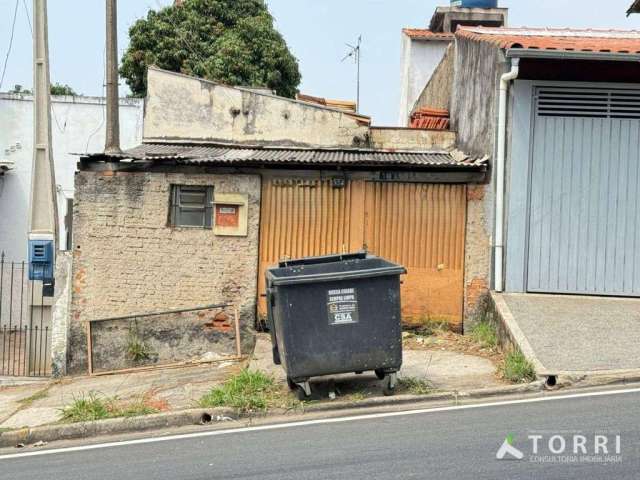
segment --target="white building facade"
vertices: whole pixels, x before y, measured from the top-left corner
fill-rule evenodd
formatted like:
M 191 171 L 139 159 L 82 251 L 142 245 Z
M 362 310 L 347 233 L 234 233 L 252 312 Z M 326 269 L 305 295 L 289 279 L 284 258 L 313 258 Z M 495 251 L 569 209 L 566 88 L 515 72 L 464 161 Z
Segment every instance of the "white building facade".
M 33 97 L 29 95 L 0 93 L 0 164 L 5 166 L 0 173 L 0 253 L 4 252 L 6 261 L 27 261 L 27 242 L 33 149 Z M 51 100 L 52 108 L 51 112 L 53 152 L 59 216 L 59 230 L 58 249 L 63 250 L 70 248 L 70 237 L 72 233 L 71 216 L 74 194 L 74 176 L 79 157 L 73 154 L 102 151 L 104 147 L 106 118 L 105 99 L 101 97 L 69 96 L 53 96 Z M 140 144 L 142 137 L 144 101 L 140 99 L 120 99 L 120 130 L 122 147 L 127 148 Z

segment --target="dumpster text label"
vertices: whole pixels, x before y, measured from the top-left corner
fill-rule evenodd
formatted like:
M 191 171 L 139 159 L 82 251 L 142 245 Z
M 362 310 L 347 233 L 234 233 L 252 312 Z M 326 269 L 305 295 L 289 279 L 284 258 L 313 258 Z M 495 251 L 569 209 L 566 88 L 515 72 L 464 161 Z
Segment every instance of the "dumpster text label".
M 356 292 L 354 288 L 346 288 L 342 289 L 334 289 L 328 291 L 327 310 L 330 325 L 335 325 L 357 323 L 359 319 L 358 316 L 358 305 Z

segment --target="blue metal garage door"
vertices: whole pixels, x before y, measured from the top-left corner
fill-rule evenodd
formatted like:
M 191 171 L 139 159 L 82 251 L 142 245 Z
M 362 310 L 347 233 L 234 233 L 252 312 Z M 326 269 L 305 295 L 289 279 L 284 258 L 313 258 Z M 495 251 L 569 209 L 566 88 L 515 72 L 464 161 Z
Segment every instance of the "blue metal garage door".
M 535 113 L 532 151 L 528 259 L 528 291 L 537 292 L 632 296 L 640 296 L 640 89 L 629 89 L 538 87 L 535 93 Z

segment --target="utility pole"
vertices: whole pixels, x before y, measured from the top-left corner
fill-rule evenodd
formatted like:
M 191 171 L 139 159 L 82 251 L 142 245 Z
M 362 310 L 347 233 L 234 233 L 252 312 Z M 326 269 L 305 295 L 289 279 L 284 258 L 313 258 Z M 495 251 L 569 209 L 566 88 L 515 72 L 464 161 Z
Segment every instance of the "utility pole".
M 52 155 L 51 114 L 48 37 L 47 8 L 47 0 L 33 0 L 34 24 L 33 49 L 34 73 L 34 147 L 31 183 L 29 231 L 29 245 L 30 279 L 42 280 L 45 287 L 53 287 L 53 281 L 58 224 L 58 219 L 54 163 Z M 45 288 L 45 294 L 52 293 L 52 288 Z
M 121 153 L 120 144 L 119 117 L 119 102 L 118 83 L 119 77 L 118 70 L 117 47 L 117 0 L 106 0 L 106 80 L 107 84 L 106 99 L 106 131 L 105 154 L 116 154 Z

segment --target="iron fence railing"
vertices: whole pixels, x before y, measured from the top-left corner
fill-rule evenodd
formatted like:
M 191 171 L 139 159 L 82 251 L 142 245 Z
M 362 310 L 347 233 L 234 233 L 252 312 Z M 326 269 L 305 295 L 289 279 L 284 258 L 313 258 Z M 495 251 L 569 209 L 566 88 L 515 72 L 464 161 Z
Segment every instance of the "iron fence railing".
M 29 262 L 17 262 L 7 261 L 3 252 L 0 256 L 0 376 L 48 376 L 50 372 L 51 313 L 50 302 L 43 292 L 42 282 L 29 280 Z

